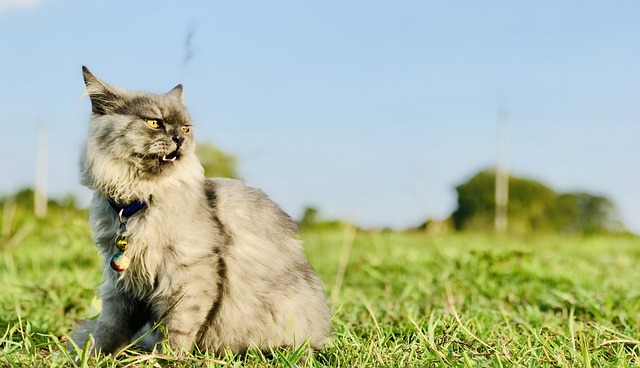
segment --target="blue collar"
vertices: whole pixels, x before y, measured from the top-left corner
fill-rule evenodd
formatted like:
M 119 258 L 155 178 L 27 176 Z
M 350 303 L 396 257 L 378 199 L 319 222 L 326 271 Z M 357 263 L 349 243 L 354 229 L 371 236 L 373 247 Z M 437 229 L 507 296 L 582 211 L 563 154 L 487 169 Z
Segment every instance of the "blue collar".
M 108 201 L 112 208 L 118 213 L 120 217 L 128 218 L 136 213 L 147 205 L 146 203 L 138 200 L 123 206 L 120 205 L 109 197 Z

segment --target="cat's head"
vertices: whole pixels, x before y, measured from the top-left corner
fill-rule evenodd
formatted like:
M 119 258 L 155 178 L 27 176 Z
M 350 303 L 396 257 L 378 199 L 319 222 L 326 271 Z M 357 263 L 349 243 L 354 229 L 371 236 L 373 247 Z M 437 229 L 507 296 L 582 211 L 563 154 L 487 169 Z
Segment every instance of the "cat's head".
M 201 172 L 201 168 L 195 157 L 195 148 L 192 123 L 183 101 L 183 88 L 180 84 L 167 93 L 161 94 L 139 91 L 131 91 L 109 85 L 100 80 L 83 66 L 83 75 L 86 86 L 87 93 L 91 100 L 92 112 L 85 156 L 82 161 L 83 182 L 93 189 L 101 190 L 104 194 L 124 200 L 129 200 L 152 193 L 152 188 L 148 188 L 186 170 Z

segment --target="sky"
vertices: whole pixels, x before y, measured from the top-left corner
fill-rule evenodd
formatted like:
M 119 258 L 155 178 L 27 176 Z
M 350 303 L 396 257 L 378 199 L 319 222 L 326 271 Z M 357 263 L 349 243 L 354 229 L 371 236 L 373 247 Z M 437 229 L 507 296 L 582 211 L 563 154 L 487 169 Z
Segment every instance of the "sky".
M 640 29 L 638 1 L 426 1 L 249 1 L 0 0 L 0 193 L 6 194 L 34 184 L 37 126 L 45 126 L 48 133 L 48 193 L 55 198 L 73 193 L 86 204 L 91 192 L 79 184 L 78 161 L 87 130 L 91 102 L 83 96 L 82 64 L 108 83 L 125 88 L 163 93 L 182 82 L 197 141 L 210 142 L 238 157 L 240 173 L 248 185 L 262 189 L 296 219 L 307 205 L 317 207 L 325 218 L 349 219 L 363 226 L 401 228 L 418 225 L 428 218 L 445 219 L 456 207 L 456 187 L 481 169 L 494 167 L 497 157 L 499 109 L 507 110 L 508 164 L 511 174 L 537 179 L 559 192 L 581 190 L 611 198 L 627 228 L 640 234 Z

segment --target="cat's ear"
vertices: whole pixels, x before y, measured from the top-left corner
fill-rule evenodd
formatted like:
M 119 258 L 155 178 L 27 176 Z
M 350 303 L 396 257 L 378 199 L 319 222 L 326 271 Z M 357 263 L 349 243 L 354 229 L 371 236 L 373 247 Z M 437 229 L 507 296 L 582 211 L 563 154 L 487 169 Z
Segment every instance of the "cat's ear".
M 169 96 L 171 96 L 178 99 L 181 103 L 184 103 L 184 96 L 183 85 L 181 84 L 179 84 L 166 94 Z
M 115 108 L 118 104 L 119 98 L 114 88 L 103 82 L 98 78 L 84 65 L 82 69 L 84 79 L 86 87 L 86 92 L 90 98 L 92 106 L 92 112 L 99 115 L 103 115 L 107 114 Z

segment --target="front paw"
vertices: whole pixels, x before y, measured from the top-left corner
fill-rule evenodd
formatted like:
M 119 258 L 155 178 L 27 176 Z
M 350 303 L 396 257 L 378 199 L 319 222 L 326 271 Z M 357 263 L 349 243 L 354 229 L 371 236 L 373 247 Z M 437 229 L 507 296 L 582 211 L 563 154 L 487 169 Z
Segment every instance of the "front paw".
M 93 333 L 93 337 L 95 342 L 95 351 L 98 351 L 106 355 L 115 354 L 127 347 L 130 341 L 131 333 L 120 331 L 117 328 L 101 326 L 98 322 Z
M 95 346 L 95 341 L 93 338 L 93 334 L 96 325 L 96 321 L 92 320 L 84 320 L 86 321 L 81 321 L 77 327 L 74 331 L 71 336 L 71 341 L 69 342 L 68 349 L 69 352 L 73 352 L 75 350 L 78 354 L 88 348 L 92 352 Z

